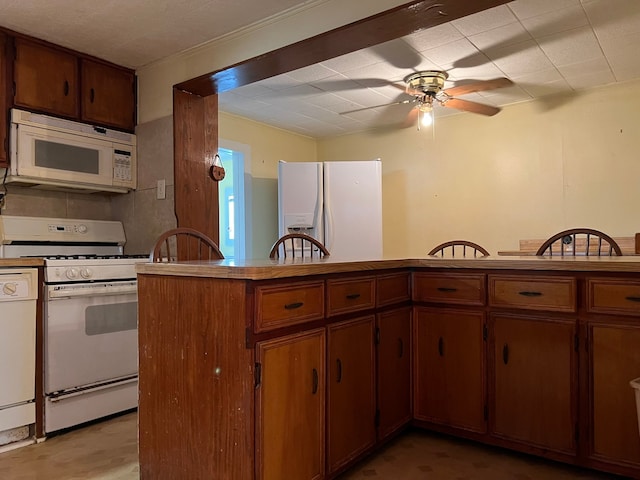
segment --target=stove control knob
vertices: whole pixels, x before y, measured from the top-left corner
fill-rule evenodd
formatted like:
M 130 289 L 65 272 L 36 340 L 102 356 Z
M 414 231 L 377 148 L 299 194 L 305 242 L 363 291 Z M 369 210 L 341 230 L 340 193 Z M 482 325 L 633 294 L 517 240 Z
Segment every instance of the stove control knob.
M 77 231 L 82 234 L 86 233 L 88 229 L 87 230 L 87 226 L 83 224 L 79 224 L 77 227 Z
M 68 279 L 74 279 L 78 277 L 78 270 L 75 268 L 68 268 L 66 271 L 66 275 Z
M 84 279 L 88 279 L 92 277 L 92 273 L 93 273 L 90 269 L 85 267 L 85 268 L 80 269 L 80 276 Z
M 3 288 L 2 290 L 5 295 L 15 295 L 17 290 L 17 284 L 15 283 L 10 283 L 8 282 L 3 284 Z

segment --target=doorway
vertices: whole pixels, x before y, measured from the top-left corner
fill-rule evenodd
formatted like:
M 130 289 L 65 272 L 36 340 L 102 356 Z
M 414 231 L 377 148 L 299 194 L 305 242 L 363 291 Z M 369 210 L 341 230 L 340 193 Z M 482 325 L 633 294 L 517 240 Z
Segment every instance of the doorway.
M 246 207 L 247 201 L 245 185 L 245 170 L 250 161 L 249 147 L 245 145 L 220 139 L 219 155 L 225 170 L 225 177 L 219 184 L 219 247 L 226 259 L 244 259 L 249 248 L 246 240 L 250 232 L 247 232 L 247 214 Z

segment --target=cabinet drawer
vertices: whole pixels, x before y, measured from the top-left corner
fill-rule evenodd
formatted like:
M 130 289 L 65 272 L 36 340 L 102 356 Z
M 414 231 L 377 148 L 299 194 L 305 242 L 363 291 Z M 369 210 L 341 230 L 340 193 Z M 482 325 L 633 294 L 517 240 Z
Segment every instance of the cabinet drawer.
M 410 284 L 410 276 L 409 272 L 403 272 L 376 276 L 376 305 L 379 307 L 396 303 L 404 302 L 409 300 L 411 295 Z
M 485 278 L 483 274 L 414 273 L 413 280 L 413 300 L 416 301 L 472 305 L 484 305 L 486 296 L 485 283 Z
M 255 333 L 271 330 L 282 327 L 320 319 L 324 318 L 324 282 L 320 281 L 313 282 L 297 282 L 293 284 L 262 286 L 257 287 L 255 292 L 256 304 L 256 317 L 254 329 Z
M 342 280 L 327 280 L 327 315 L 330 316 L 369 309 L 375 307 L 375 277 L 359 277 L 354 279 Z
M 587 279 L 587 307 L 589 312 L 630 315 L 635 315 L 640 316 L 640 282 L 626 279 Z
M 572 277 L 534 277 L 512 276 L 489 275 L 489 304 L 493 306 L 518 308 L 536 310 L 567 312 L 576 312 L 576 280 Z

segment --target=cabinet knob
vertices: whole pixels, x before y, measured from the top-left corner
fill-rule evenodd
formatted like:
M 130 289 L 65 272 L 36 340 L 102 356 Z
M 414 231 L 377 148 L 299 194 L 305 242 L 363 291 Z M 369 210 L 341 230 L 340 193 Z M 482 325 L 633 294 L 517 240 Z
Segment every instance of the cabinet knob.
M 337 383 L 341 383 L 342 377 L 342 363 L 340 359 L 337 359 L 337 363 L 336 361 L 337 367 Z
M 90 91 L 90 102 L 93 103 L 95 98 L 95 92 L 94 88 L 91 88 Z
M 440 356 L 442 357 L 444 354 L 444 342 L 442 337 L 439 337 L 438 344 L 438 351 Z
M 398 354 L 399 358 L 402 358 L 404 353 L 404 349 L 403 342 L 402 338 L 398 338 Z
M 69 95 L 69 89 L 70 91 L 69 82 L 66 80 L 65 80 L 63 88 L 64 95 L 67 96 Z

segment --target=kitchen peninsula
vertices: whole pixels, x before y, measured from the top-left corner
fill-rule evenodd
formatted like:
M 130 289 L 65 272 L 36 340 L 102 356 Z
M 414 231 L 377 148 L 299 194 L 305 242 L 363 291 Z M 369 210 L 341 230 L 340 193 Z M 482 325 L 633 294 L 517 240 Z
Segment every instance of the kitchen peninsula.
M 640 257 L 567 258 L 507 257 L 468 259 L 387 259 L 371 261 L 344 261 L 328 257 L 321 260 L 263 260 L 138 264 L 140 396 L 139 417 L 139 450 L 141 479 L 207 478 L 226 479 L 332 479 L 408 425 L 413 425 L 579 465 L 639 478 L 640 450 L 633 391 L 628 382 L 640 376 Z

